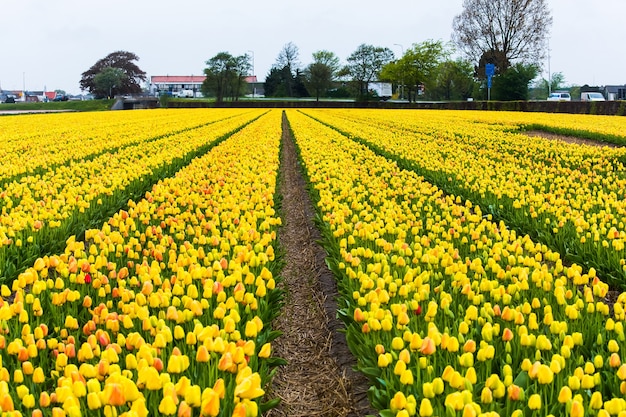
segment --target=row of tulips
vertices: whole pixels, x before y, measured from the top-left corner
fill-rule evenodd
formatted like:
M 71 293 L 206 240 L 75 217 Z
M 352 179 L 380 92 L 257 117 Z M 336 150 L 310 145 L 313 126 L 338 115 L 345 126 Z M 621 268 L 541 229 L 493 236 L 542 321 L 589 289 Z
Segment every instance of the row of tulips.
M 86 230 L 84 241 L 69 237 L 64 253 L 39 258 L 11 286 L 1 286 L 0 321 L 0 409 L 4 415 L 61 416 L 101 415 L 106 417 L 159 415 L 198 416 L 255 416 L 276 402 L 260 403 L 274 366 L 281 361 L 271 357 L 271 340 L 278 335 L 267 326 L 280 306 L 282 297 L 273 276 L 278 264 L 275 254 L 276 230 L 280 223 L 273 207 L 279 161 L 280 113 L 275 111 L 262 116 L 171 177 L 158 182 L 141 200 L 129 202 L 128 210 L 120 210 L 99 229 Z M 189 142 L 208 133 L 199 128 L 183 138 Z
M 444 192 L 413 172 L 400 168 L 394 161 L 375 154 L 372 150 L 294 109 L 287 114 L 317 206 L 329 262 L 338 279 L 341 295 L 341 315 L 347 324 L 347 339 L 358 361 L 359 369 L 371 378 L 370 399 L 383 416 L 544 416 L 623 415 L 626 411 L 626 376 L 624 323 L 626 294 L 620 295 L 611 307 L 603 301 L 609 287 L 590 269 L 564 265 L 559 254 L 525 236 L 518 235 L 503 222 L 495 223 L 480 207 Z
M 202 126 L 232 116 L 232 110 L 218 110 L 211 112 L 204 110 L 187 110 L 182 118 L 180 112 L 169 110 L 157 111 L 107 112 L 60 114 L 38 114 L 0 117 L 0 157 L 4 163 L 0 166 L 0 185 L 26 175 L 44 172 L 57 166 L 66 164 L 71 161 L 89 159 L 106 152 L 112 152 L 122 147 L 131 145 L 160 136 L 172 134 L 191 128 Z
M 486 123 L 493 126 L 498 125 L 507 130 L 516 131 L 537 130 L 595 140 L 620 145 L 626 145 L 626 137 L 624 130 L 626 122 L 621 118 L 612 116 L 596 115 L 562 114 L 529 112 L 494 112 L 471 111 L 467 112 L 455 112 L 454 118 L 459 121 L 473 123 L 477 122 Z
M 456 113 L 423 113 L 397 112 L 392 118 L 385 112 L 359 111 L 307 111 L 310 115 L 361 141 L 381 153 L 397 161 L 402 167 L 415 170 L 446 191 L 470 200 L 498 218 L 504 219 L 510 227 L 514 227 L 557 250 L 569 261 L 595 268 L 605 281 L 626 289 L 626 166 L 621 162 L 626 156 L 626 148 L 601 148 L 567 144 L 505 131 L 501 126 L 472 121 L 468 116 L 461 117 Z M 625 125 L 620 119 L 614 119 L 616 125 Z M 551 115 L 557 120 L 563 115 Z
M 183 114 L 177 125 L 178 133 L 172 133 L 173 126 L 171 122 L 163 126 L 163 131 L 151 130 L 148 120 L 143 120 L 143 128 L 151 133 L 142 133 L 145 139 L 130 146 L 114 147 L 90 159 L 69 160 L 64 164 L 41 173 L 26 175 L 17 180 L 5 183 L 0 192 L 0 256 L 1 274 L 5 281 L 10 281 L 25 267 L 44 254 L 64 249 L 61 245 L 71 234 L 79 234 L 87 228 L 99 226 L 106 218 L 119 209 L 130 199 L 141 196 L 158 179 L 172 174 L 198 156 L 205 152 L 218 141 L 260 115 L 262 111 L 231 110 L 219 112 L 220 121 L 211 120 L 215 115 L 208 116 L 209 122 L 199 125 L 199 114 L 195 111 Z M 124 131 L 125 126 L 120 125 L 102 129 L 106 134 L 114 136 Z M 55 136 L 48 136 L 49 148 L 51 152 L 55 147 Z M 90 141 L 80 148 L 83 154 L 89 152 Z M 107 141 L 105 135 L 101 134 L 99 142 L 105 147 Z M 59 242 L 56 247 L 51 242 Z

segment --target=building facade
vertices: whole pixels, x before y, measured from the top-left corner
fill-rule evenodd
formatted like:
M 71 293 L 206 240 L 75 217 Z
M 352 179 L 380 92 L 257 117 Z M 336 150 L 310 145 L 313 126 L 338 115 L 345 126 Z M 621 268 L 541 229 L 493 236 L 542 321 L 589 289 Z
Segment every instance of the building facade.
M 203 75 L 199 76 L 189 75 L 191 76 L 180 76 L 167 75 L 163 76 L 151 76 L 149 89 L 150 93 L 159 96 L 165 94 L 177 97 L 187 97 L 191 98 L 198 97 L 202 97 L 201 86 L 207 77 Z M 249 86 L 249 94 L 255 96 L 259 96 L 263 94 L 263 83 L 259 83 L 255 75 L 245 77 L 245 80 Z

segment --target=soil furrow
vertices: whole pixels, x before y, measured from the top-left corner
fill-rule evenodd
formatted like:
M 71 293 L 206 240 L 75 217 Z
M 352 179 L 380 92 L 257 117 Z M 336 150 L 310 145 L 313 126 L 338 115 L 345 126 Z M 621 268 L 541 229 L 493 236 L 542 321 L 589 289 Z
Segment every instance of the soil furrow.
M 285 266 L 282 271 L 282 287 L 286 292 L 284 308 L 272 326 L 284 334 L 273 342 L 274 355 L 286 359 L 289 363 L 279 369 L 272 382 L 268 398 L 281 398 L 281 404 L 267 413 L 265 417 L 328 416 L 362 416 L 376 413 L 371 409 L 366 394 L 369 384 L 364 376 L 352 370 L 355 361 L 346 344 L 344 335 L 338 331 L 344 326 L 335 316 L 337 306 L 335 300 L 337 290 L 334 278 L 324 263 L 325 251 L 316 243 L 321 237 L 314 224 L 314 209 L 306 190 L 306 184 L 299 167 L 295 145 L 289 131 L 287 120 L 284 116 L 281 164 L 281 184 L 283 224 L 279 237 L 284 253 Z

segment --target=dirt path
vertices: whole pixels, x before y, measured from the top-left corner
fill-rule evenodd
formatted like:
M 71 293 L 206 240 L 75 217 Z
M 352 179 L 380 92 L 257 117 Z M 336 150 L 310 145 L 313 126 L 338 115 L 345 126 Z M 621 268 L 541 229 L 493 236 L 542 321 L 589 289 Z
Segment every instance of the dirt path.
M 352 371 L 354 360 L 345 343 L 345 337 L 337 331 L 344 325 L 335 318 L 336 304 L 334 300 L 336 288 L 333 276 L 324 263 L 325 252 L 316 243 L 320 236 L 314 225 L 312 204 L 306 192 L 305 183 L 298 164 L 295 146 L 284 117 L 281 168 L 282 182 L 279 187 L 283 197 L 282 204 L 283 226 L 280 232 L 280 243 L 285 253 L 282 286 L 286 291 L 285 305 L 281 315 L 272 326 L 284 334 L 273 342 L 273 354 L 288 361 L 287 365 L 280 368 L 272 382 L 272 391 L 268 393 L 268 398 L 281 398 L 280 406 L 268 412 L 265 417 L 326 416 L 330 417 L 359 416 L 376 413 L 370 409 L 366 393 L 369 385 L 365 377 Z
M 587 139 L 571 136 L 561 135 L 543 131 L 535 130 L 532 130 L 524 132 L 526 135 L 535 137 L 536 136 L 551 140 L 558 140 L 569 143 L 579 144 L 583 144 L 591 146 L 602 147 L 620 147 L 620 145 L 615 144 L 607 142 L 603 142 L 595 140 Z

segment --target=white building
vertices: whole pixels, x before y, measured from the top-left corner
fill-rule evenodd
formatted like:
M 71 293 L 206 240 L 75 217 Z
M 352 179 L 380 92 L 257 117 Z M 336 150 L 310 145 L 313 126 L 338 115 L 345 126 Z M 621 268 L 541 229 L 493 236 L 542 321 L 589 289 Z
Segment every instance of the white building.
M 189 75 L 191 76 L 175 76 L 168 75 L 164 76 L 151 76 L 149 90 L 151 94 L 158 95 L 167 94 L 179 97 L 202 97 L 201 90 L 201 86 L 207 77 L 203 75 L 199 76 Z M 256 95 L 263 94 L 263 83 L 259 83 L 256 76 L 248 76 L 244 79 L 250 86 L 250 93 Z

